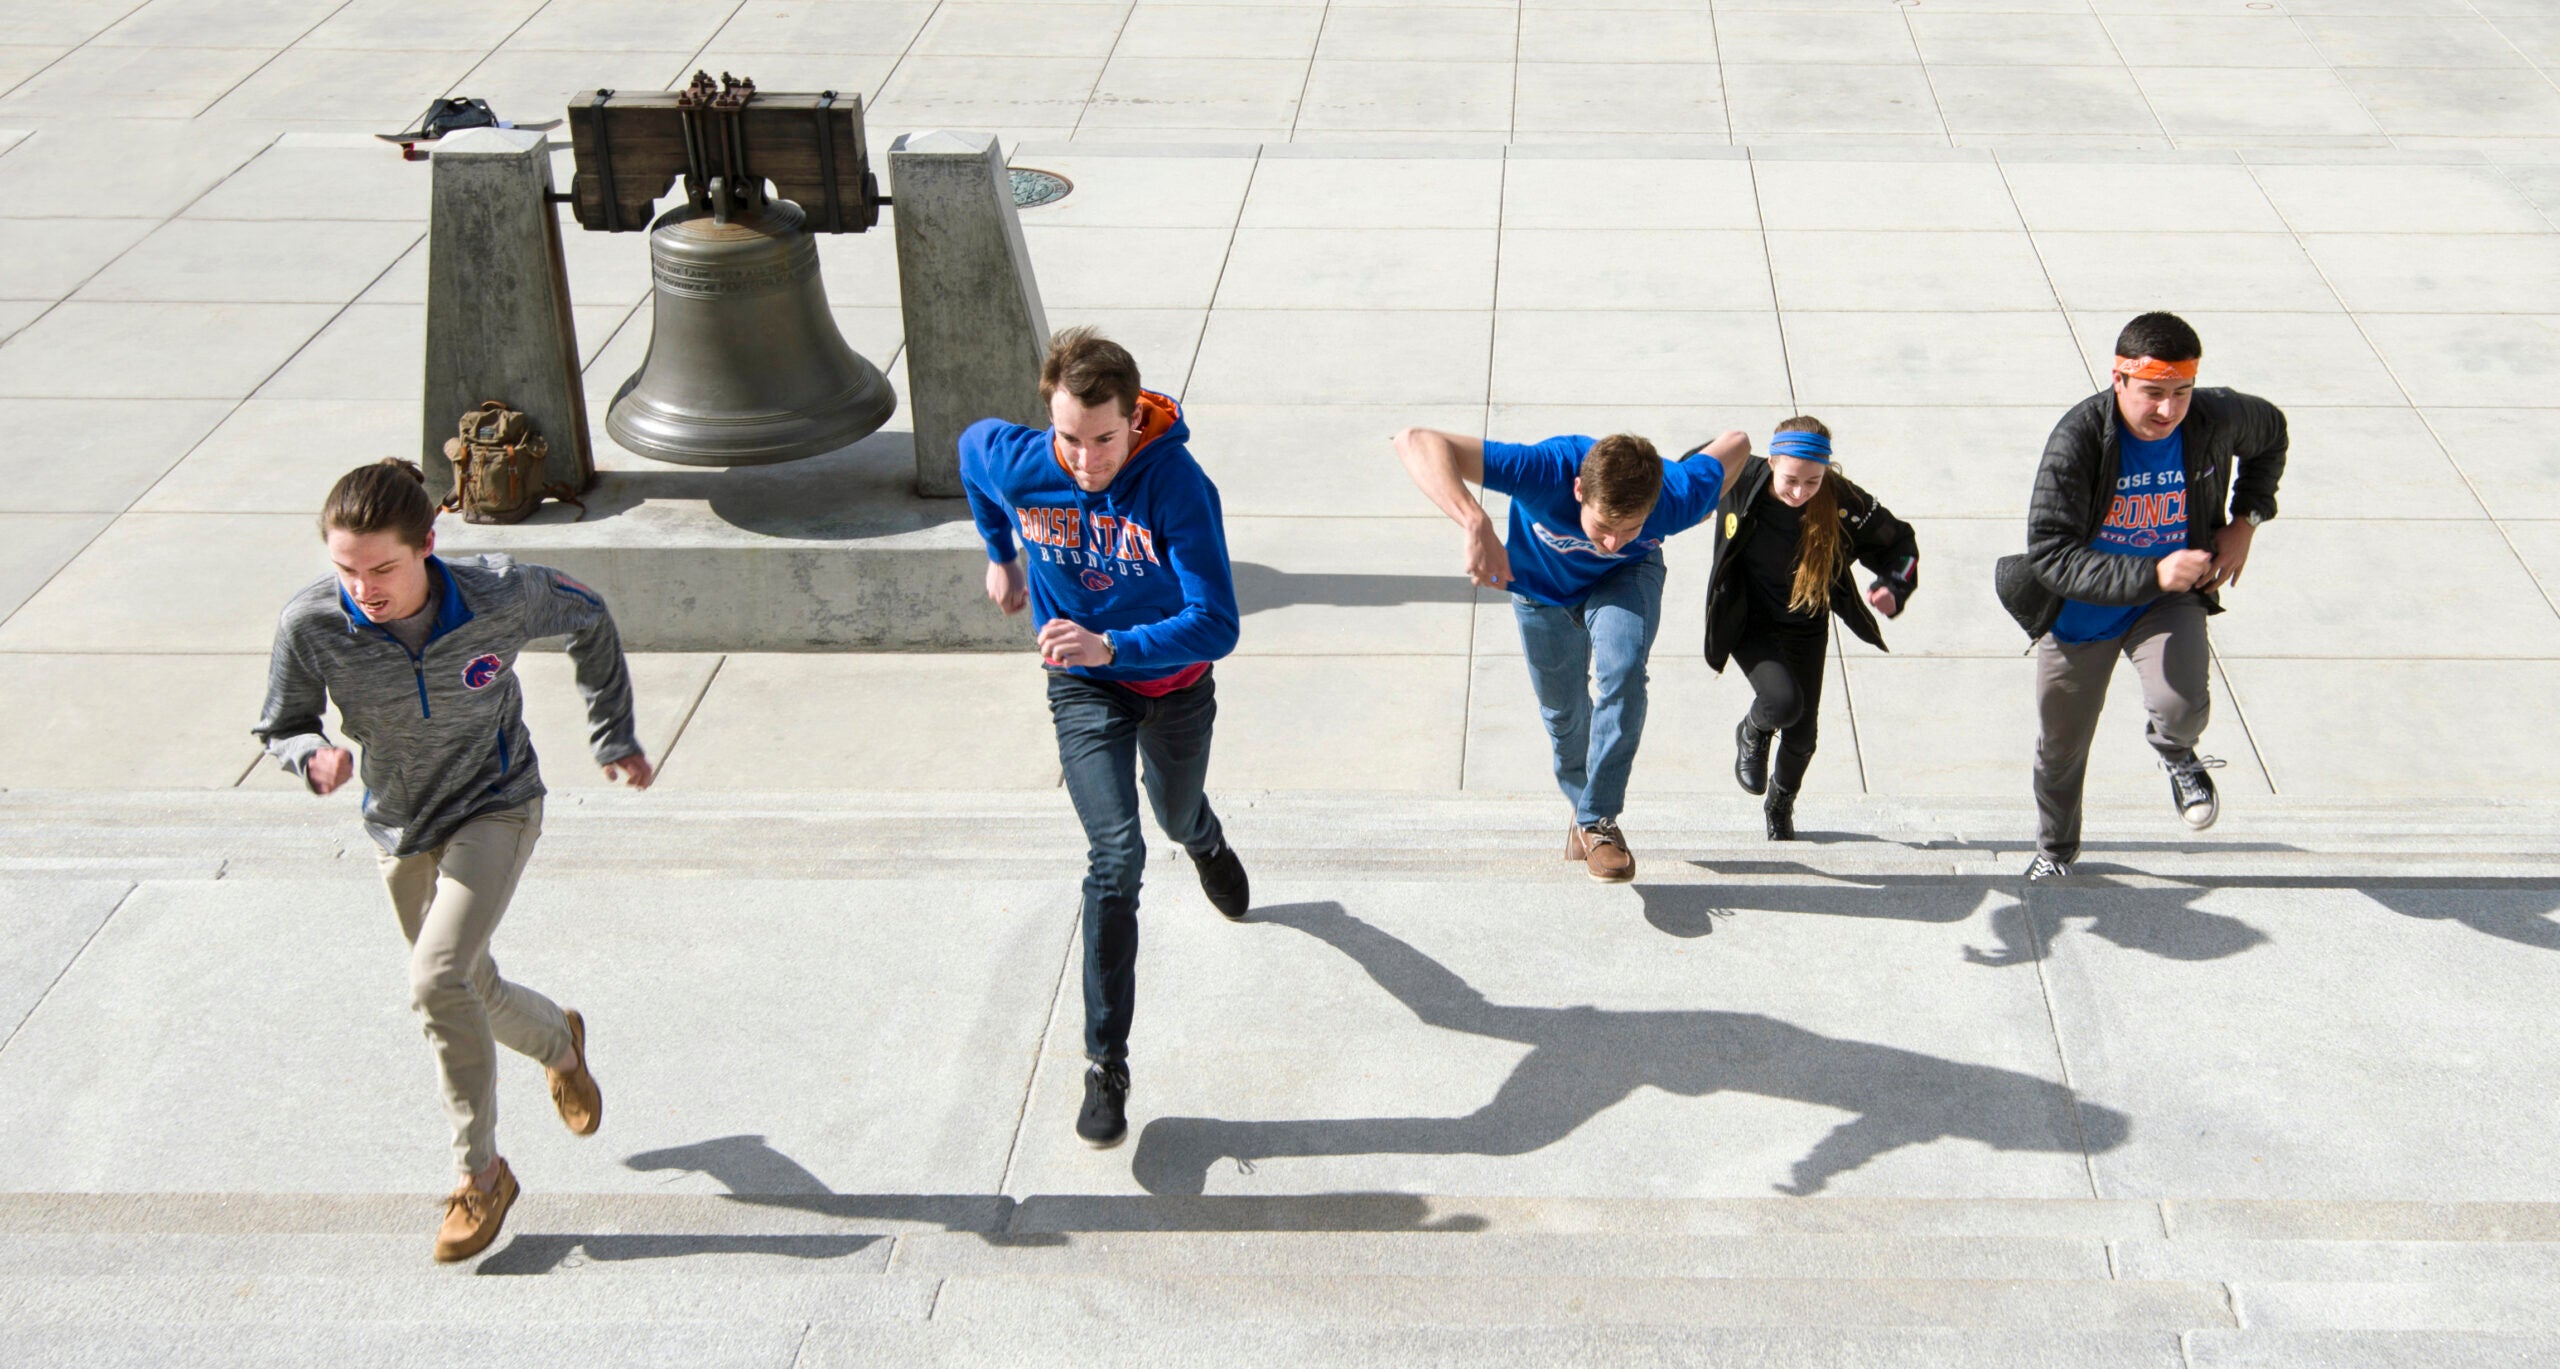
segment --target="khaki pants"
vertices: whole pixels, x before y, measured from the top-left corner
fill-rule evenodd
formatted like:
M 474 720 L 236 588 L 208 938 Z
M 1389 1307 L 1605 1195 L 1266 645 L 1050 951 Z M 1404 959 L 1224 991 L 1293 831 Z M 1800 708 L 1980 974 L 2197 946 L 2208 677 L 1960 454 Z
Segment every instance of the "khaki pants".
M 548 1066 L 570 1054 L 571 1040 L 563 1010 L 543 995 L 502 979 L 487 948 L 541 831 L 542 801 L 483 815 L 463 825 L 443 846 L 408 857 L 380 856 L 381 871 L 404 935 L 411 945 L 410 973 L 413 1002 L 435 1053 L 460 1172 L 475 1174 L 495 1159 L 495 1049 L 498 1043 Z
M 2040 723 L 2033 784 L 2039 815 L 2039 852 L 2058 861 L 2076 860 L 2081 844 L 2083 794 L 2088 758 L 2109 682 L 2119 655 L 2134 663 L 2149 718 L 2144 737 L 2165 758 L 2183 758 L 2200 739 L 2209 718 L 2209 650 L 2204 603 L 2192 594 L 2177 594 L 2158 601 L 2121 638 L 2078 644 L 2059 643 L 2048 634 L 2037 646 L 2037 701 Z

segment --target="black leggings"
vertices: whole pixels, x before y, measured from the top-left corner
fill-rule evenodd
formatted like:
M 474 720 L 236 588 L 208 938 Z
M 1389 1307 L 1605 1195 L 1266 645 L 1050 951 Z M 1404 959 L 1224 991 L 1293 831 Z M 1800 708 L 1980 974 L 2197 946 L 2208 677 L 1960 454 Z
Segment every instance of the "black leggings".
M 1797 792 L 1818 744 L 1818 719 L 1829 633 L 1828 616 L 1810 624 L 1780 624 L 1754 613 L 1732 651 L 1732 659 L 1740 665 L 1756 696 L 1748 717 L 1754 728 L 1780 734 L 1772 775 L 1773 788 Z

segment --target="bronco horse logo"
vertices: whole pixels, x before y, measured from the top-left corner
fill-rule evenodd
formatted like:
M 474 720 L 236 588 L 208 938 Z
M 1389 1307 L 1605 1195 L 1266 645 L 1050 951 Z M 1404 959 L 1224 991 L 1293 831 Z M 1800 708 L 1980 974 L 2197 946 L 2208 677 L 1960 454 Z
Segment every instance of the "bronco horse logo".
M 482 654 L 466 664 L 460 676 L 467 689 L 477 691 L 485 688 L 495 680 L 504 668 L 504 663 L 500 657 L 494 654 Z

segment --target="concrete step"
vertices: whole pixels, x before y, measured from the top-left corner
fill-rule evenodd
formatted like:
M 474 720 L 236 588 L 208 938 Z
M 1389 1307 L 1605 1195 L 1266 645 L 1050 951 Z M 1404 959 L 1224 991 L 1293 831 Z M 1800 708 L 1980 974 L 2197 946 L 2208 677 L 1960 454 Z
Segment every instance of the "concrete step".
M 1992 1333 L 1933 1329 L 1799 1328 L 1285 1326 L 1216 1324 L 1169 1327 L 1094 1318 L 1025 1320 L 997 1323 L 612 1323 L 454 1326 L 413 1321 L 311 1325 L 140 1322 L 111 1325 L 0 1326 L 0 1361 L 93 1369 L 262 1369 L 283 1364 L 367 1369 L 435 1363 L 523 1369 L 685 1366 L 691 1369 L 901 1369 L 923 1364 L 986 1369 L 1169 1369 L 1208 1365 L 1305 1369 L 1481 1369 L 1485 1365 L 1725 1365 L 1783 1369 L 2186 1369 L 2176 1333 L 2037 1330 Z
M 468 1365 L 480 1369 L 667 1369 L 807 1369 L 796 1357 L 813 1332 L 809 1322 L 599 1320 L 573 1323 L 431 1323 L 419 1317 L 366 1322 L 187 1322 L 151 1318 L 148 1308 L 129 1308 L 130 1316 L 110 1322 L 0 1323 L 0 1363 L 60 1369 L 274 1369 L 415 1369 L 422 1365 Z M 851 1347 L 897 1340 L 873 1324 L 831 1323 L 829 1343 Z
M 1076 1273 L 1115 1276 L 1256 1276 L 1527 1278 L 2109 1280 L 2107 1249 L 2098 1241 L 2040 1236 L 1759 1235 L 1742 1236 L 1516 1233 L 1216 1233 L 1122 1232 L 1064 1236 L 947 1234 L 902 1236 L 889 1266 L 897 1272 L 948 1276 Z
M 2560 1335 L 2459 1332 L 2349 1333 L 2232 1329 L 2095 1331 L 2061 1328 L 1991 1331 L 1935 1328 L 1574 1326 L 1141 1325 L 1122 1318 L 1006 1320 L 719 1322 L 432 1323 L 420 1320 L 312 1324 L 168 1322 L 0 1324 L 0 1362 L 82 1369 L 264 1369 L 287 1364 L 349 1369 L 405 1369 L 426 1362 L 518 1369 L 683 1365 L 688 1369 L 883 1369 L 928 1364 L 964 1369 L 1020 1369 L 1025 1365 L 1127 1369 L 1207 1365 L 1333 1369 L 1480 1369 L 1484 1365 L 1731 1365 L 1765 1369 L 2431 1369 L 2541 1369 L 2560 1360 Z
M 1560 1275 L 1435 1277 L 1400 1275 L 1165 1275 L 1150 1277 L 954 1277 L 945 1284 L 934 1311 L 936 1321 L 1010 1323 L 1093 1319 L 1144 1325 L 1229 1324 L 1507 1326 L 1614 1325 L 1805 1327 L 1883 1326 L 1988 1329 L 2178 1330 L 2236 1326 L 2225 1290 L 2211 1283 L 2117 1282 L 2098 1280 L 1643 1278 Z
M 1647 1237 L 1855 1236 L 1897 1240 L 1934 1237 L 2025 1237 L 2128 1245 L 2145 1241 L 2220 1245 L 2454 1244 L 2542 1246 L 2560 1242 L 2560 1202 L 2426 1202 L 2310 1199 L 1736 1198 L 1605 1198 L 1356 1193 L 1251 1196 L 1080 1194 L 792 1194 L 588 1193 L 536 1191 L 515 1206 L 510 1229 L 645 1235 L 801 1235 L 970 1233 L 1018 1238 L 1146 1233 L 1640 1236 Z M 0 1236 L 406 1236 L 435 1215 L 437 1199 L 406 1193 L 0 1192 Z
M 2189 1369 L 2400 1369 L 2544 1369 L 2560 1362 L 2560 1335 L 2543 1328 L 2515 1334 L 2456 1331 L 2390 1332 L 2276 1331 L 2253 1329 L 2238 1331 L 2197 1330 L 2183 1338 Z
M 704 795 L 670 792 L 641 795 L 577 792 L 554 795 L 548 805 L 541 867 L 558 875 L 644 868 L 656 876 L 759 874 L 833 878 L 1049 877 L 1080 862 L 1085 842 L 1063 797 L 1052 792 L 981 794 Z M 2271 800 L 2199 836 L 2152 807 L 2091 815 L 2092 830 L 2118 835 L 2091 844 L 2083 865 L 2102 882 L 2144 878 L 2540 879 L 2560 872 L 2560 805 L 2336 805 Z M 25 874 L 116 871 L 132 877 L 372 876 L 371 848 L 353 822 L 351 805 L 287 793 L 135 794 L 0 791 L 0 871 Z M 1748 801 L 1628 816 L 1644 878 L 1664 882 L 1779 880 L 1872 875 L 2012 877 L 2031 848 L 2032 815 L 2020 804 L 1839 798 L 1804 807 L 1799 843 L 1766 843 Z M 1221 795 L 1231 836 L 1258 869 L 1411 878 L 1574 879 L 1580 871 L 1563 857 L 1558 805 L 1525 799 Z

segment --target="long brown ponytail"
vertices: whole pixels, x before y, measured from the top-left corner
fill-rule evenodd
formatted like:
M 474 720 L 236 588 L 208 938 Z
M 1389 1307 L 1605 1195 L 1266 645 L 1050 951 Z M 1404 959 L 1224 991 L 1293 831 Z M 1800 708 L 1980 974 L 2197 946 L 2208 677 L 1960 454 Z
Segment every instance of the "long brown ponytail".
M 1802 507 L 1799 552 L 1791 587 L 1789 609 L 1800 614 L 1819 614 L 1828 608 L 1832 587 L 1847 554 L 1847 541 L 1840 516 L 1837 487 L 1842 475 L 1836 464 L 1830 468 L 1820 486 Z M 1815 433 L 1828 440 L 1833 434 L 1819 419 L 1798 415 L 1779 422 L 1775 432 L 1801 431 Z
M 379 462 L 357 467 L 340 478 L 330 490 L 319 521 L 323 537 L 335 529 L 361 536 L 388 530 L 396 533 L 404 545 L 423 550 L 438 509 L 425 488 L 423 471 L 416 463 L 394 458 L 385 458 Z

